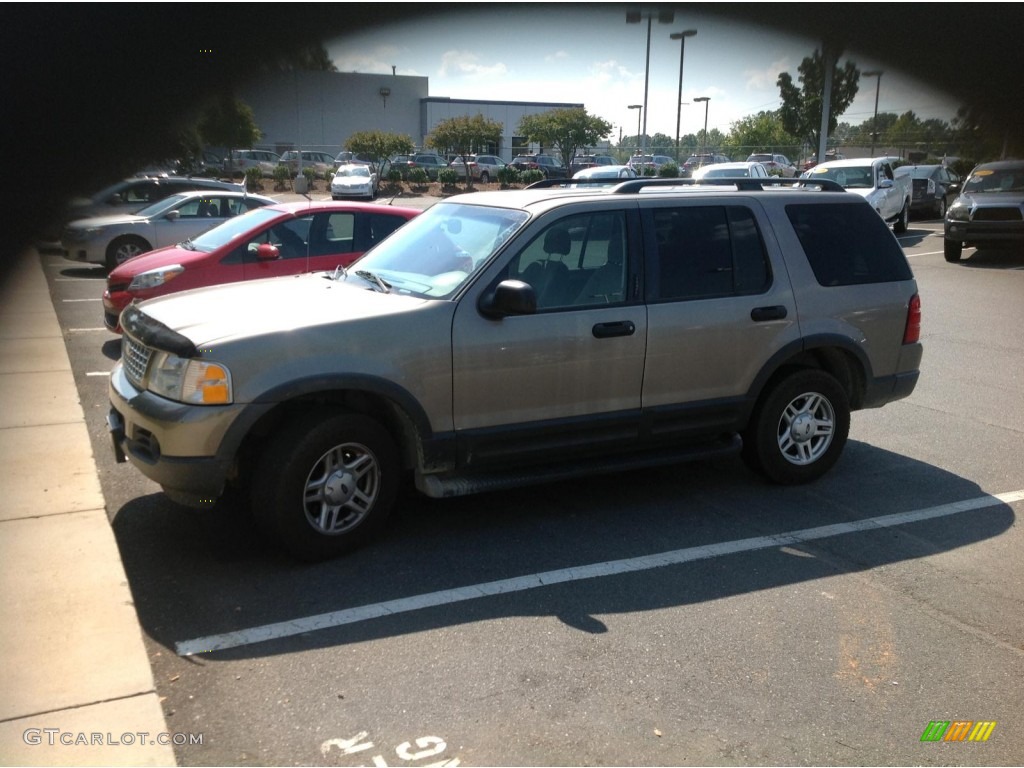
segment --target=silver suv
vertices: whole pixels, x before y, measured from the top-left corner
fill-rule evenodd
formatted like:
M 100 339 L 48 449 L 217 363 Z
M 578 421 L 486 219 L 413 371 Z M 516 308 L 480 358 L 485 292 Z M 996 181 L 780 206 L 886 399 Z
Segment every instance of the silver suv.
M 750 178 L 681 192 L 679 180 L 636 180 L 601 189 L 534 189 L 475 193 L 439 202 L 388 237 L 349 269 L 181 293 L 130 306 L 122 313 L 123 357 L 111 372 L 109 420 L 119 461 L 126 457 L 176 501 L 210 505 L 230 487 L 249 499 L 257 523 L 296 557 L 312 559 L 337 556 L 381 530 L 405 477 L 433 498 L 736 452 L 772 482 L 814 481 L 836 463 L 847 439 L 851 410 L 882 406 L 913 392 L 920 364 L 920 302 L 911 269 L 892 233 L 864 199 L 825 181 L 834 191 L 765 187 Z

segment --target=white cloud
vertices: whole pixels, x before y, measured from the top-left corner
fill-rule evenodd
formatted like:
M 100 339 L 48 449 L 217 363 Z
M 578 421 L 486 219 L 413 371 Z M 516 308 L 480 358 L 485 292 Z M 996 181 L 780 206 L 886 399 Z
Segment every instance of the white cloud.
M 783 72 L 791 72 L 796 80 L 795 70 L 791 64 L 788 57 L 782 57 L 761 70 L 751 69 L 744 70 L 743 75 L 746 79 L 746 90 L 776 90 L 779 74 Z
M 440 68 L 438 72 L 438 77 L 490 77 L 508 74 L 508 69 L 505 64 L 499 62 L 489 65 L 481 64 L 479 57 L 475 54 L 467 51 L 449 50 L 442 55 Z

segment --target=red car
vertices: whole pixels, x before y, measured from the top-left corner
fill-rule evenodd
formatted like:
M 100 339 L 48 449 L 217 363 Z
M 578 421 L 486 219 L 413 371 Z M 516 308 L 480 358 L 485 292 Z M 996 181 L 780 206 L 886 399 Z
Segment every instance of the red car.
M 333 269 L 339 265 L 348 266 L 372 246 L 421 212 L 417 209 L 369 204 L 337 202 L 299 202 L 265 206 L 229 220 L 193 239 L 143 254 L 125 261 L 109 273 L 103 298 L 105 327 L 120 334 L 119 318 L 121 311 L 131 302 L 194 288 L 246 280 Z

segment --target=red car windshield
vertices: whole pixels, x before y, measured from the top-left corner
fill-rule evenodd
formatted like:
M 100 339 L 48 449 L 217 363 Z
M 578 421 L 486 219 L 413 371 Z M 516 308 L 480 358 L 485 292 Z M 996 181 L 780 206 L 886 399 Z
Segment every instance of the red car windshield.
M 190 249 L 198 251 L 208 253 L 218 249 L 268 222 L 272 221 L 282 215 L 280 211 L 263 208 L 257 208 L 246 213 L 227 220 L 223 223 L 192 239 Z

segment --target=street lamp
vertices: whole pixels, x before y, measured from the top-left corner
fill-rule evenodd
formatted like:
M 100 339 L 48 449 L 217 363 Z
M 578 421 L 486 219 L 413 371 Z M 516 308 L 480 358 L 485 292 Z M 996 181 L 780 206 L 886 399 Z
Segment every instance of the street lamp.
M 876 77 L 876 95 L 872 130 L 871 157 L 874 158 L 875 145 L 877 134 L 877 123 L 878 105 L 880 86 L 880 81 L 883 71 L 879 70 L 864 72 L 862 76 L 869 77 Z
M 638 123 L 637 138 L 638 146 L 637 144 L 638 153 L 643 154 L 640 151 L 640 129 L 641 127 L 640 122 L 641 116 L 643 112 L 643 105 L 637 104 L 627 106 L 629 110 L 636 109 L 641 111 L 638 114 Z
M 701 145 L 701 155 L 707 154 L 706 153 L 707 123 L 708 115 L 708 109 L 710 97 L 695 97 L 694 102 L 705 102 L 705 115 L 704 128 Z M 700 161 L 703 162 L 703 156 Z
M 681 44 L 680 51 L 679 84 L 678 86 L 677 111 L 676 150 L 676 162 L 678 165 L 679 159 L 680 127 L 682 102 L 681 101 L 683 76 L 683 67 L 685 43 L 685 38 L 693 36 L 697 34 L 697 30 L 692 29 L 670 34 L 670 39 L 679 40 Z
M 626 13 L 626 24 L 639 23 L 643 17 L 647 17 L 647 34 L 645 68 L 645 78 L 643 108 L 642 113 L 644 119 L 641 154 L 645 154 L 646 146 L 646 126 L 648 95 L 650 60 L 651 28 L 653 16 L 657 16 L 659 23 L 673 23 L 675 10 L 661 8 L 653 12 L 649 11 L 631 10 Z

